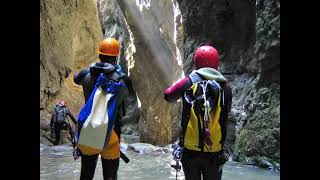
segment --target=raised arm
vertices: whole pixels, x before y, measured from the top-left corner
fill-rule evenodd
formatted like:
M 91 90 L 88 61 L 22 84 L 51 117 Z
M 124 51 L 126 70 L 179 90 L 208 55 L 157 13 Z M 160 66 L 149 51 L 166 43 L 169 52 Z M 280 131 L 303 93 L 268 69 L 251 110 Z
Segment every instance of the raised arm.
M 189 88 L 192 84 L 192 83 L 189 77 L 187 76 L 184 77 L 184 78 L 175 83 L 170 87 L 165 90 L 164 93 L 164 99 L 169 102 L 174 102 L 180 98 L 181 98 L 185 90 Z

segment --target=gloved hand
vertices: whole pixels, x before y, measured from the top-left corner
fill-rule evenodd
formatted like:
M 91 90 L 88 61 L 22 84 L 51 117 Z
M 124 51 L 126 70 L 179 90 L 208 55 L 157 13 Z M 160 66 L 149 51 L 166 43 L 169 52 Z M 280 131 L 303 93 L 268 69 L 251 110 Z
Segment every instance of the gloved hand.
M 80 157 L 80 151 L 77 146 L 73 151 L 73 155 L 75 161 L 76 160 Z
M 180 161 L 182 157 L 183 150 L 184 149 L 177 144 L 174 144 L 173 147 L 174 149 L 172 153 L 174 161 L 175 160 L 176 161 Z
M 216 160 L 216 164 L 218 165 L 222 165 L 226 163 L 229 159 L 229 155 L 223 151 L 220 151 L 217 156 Z

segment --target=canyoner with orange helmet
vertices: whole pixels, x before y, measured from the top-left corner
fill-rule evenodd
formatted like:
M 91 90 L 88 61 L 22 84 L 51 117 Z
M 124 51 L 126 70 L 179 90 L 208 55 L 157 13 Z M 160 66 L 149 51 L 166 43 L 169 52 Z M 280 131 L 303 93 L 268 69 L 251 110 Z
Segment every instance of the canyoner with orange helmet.
M 123 106 L 124 97 L 127 95 L 127 86 L 126 81 L 127 75 L 122 72 L 120 65 L 116 64 L 116 59 L 119 54 L 119 42 L 113 38 L 106 38 L 99 43 L 99 48 L 98 50 L 100 62 L 92 63 L 88 69 L 83 70 L 77 75 L 75 77 L 74 82 L 83 86 L 83 88 L 85 99 L 85 103 L 80 112 L 78 118 L 78 130 L 76 136 L 77 142 L 77 146 L 83 155 L 91 156 L 99 153 L 105 159 L 115 159 L 120 156 L 126 163 L 130 161 L 120 150 L 120 131 L 114 130 L 119 128 L 118 126 Z

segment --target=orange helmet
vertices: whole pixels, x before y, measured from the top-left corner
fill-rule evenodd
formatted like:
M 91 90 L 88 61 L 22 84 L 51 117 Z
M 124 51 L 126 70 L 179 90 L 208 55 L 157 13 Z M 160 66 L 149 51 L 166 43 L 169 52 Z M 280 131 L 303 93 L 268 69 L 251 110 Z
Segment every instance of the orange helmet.
M 112 56 L 118 56 L 119 54 L 119 43 L 116 39 L 112 38 L 107 38 L 103 40 L 102 40 L 99 45 L 99 48 L 98 53 L 103 55 Z

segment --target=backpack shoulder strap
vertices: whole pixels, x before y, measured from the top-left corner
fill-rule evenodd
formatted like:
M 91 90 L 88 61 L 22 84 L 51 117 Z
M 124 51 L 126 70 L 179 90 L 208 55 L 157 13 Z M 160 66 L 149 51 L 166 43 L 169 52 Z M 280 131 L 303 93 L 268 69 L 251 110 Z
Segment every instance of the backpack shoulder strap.
M 192 83 L 193 84 L 200 81 L 204 80 L 204 78 L 203 78 L 195 71 L 194 71 L 190 73 L 189 76 L 190 79 Z

